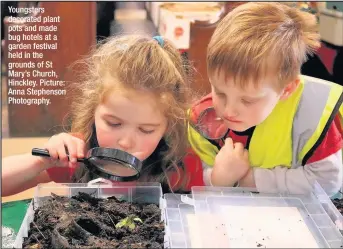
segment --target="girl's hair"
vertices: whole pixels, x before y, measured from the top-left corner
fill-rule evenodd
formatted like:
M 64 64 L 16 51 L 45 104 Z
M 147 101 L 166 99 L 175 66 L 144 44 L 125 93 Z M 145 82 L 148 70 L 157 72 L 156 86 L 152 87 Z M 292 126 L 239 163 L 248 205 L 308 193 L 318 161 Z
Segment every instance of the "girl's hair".
M 72 120 L 71 132 L 82 134 L 85 141 L 89 143 L 94 133 L 94 115 L 96 107 L 102 102 L 111 91 L 117 87 L 131 90 L 145 90 L 154 93 L 157 97 L 160 105 L 163 109 L 168 121 L 168 126 L 166 134 L 157 148 L 163 152 L 160 163 L 150 161 L 150 165 L 143 165 L 141 181 L 165 181 L 166 170 L 171 164 L 177 170 L 176 166 L 185 154 L 188 145 L 186 136 L 187 112 L 191 99 L 189 84 L 189 68 L 182 58 L 178 51 L 168 40 L 164 39 L 162 45 L 153 38 L 140 35 L 126 35 L 122 36 L 111 37 L 104 41 L 87 57 L 81 61 L 82 70 L 80 84 L 76 86 L 81 92 L 73 103 L 71 116 Z M 152 180 L 153 171 L 157 177 Z M 109 78 L 114 80 L 104 80 Z

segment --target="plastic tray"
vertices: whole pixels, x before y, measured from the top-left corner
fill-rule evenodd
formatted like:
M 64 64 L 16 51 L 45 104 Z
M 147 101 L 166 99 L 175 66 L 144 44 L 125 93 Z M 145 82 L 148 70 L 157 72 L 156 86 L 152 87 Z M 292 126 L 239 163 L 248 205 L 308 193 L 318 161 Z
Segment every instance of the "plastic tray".
M 322 244 L 326 244 L 326 246 L 320 246 L 323 247 L 338 248 L 343 247 L 343 217 L 339 212 L 320 185 L 316 182 L 314 193 L 307 195 L 297 195 L 275 194 L 257 193 L 256 189 L 248 188 L 228 188 L 206 187 L 192 187 L 192 195 L 194 199 L 195 211 L 197 213 L 211 213 L 210 207 L 214 201 L 213 197 L 242 197 L 263 198 L 267 198 L 267 197 L 279 199 L 278 201 L 283 200 L 283 202 L 288 202 L 285 200 L 297 198 L 302 203 L 310 218 L 314 222 L 309 229 L 314 231 L 318 229 L 323 236 L 326 242 L 319 242 Z
M 207 197 L 209 213 L 219 216 L 211 222 L 217 221 L 215 226 L 210 226 L 212 234 L 222 234 L 219 236 L 213 236 L 209 243 L 209 238 L 206 238 L 206 242 L 212 245 L 217 242 L 217 247 L 230 247 L 230 243 L 234 247 L 248 247 L 250 248 L 259 244 L 261 247 L 268 242 L 270 247 L 309 247 L 328 248 L 332 247 L 336 242 L 342 241 L 343 238 L 325 212 L 325 210 L 319 206 L 307 206 L 299 198 L 281 197 L 231 196 L 222 196 L 218 197 Z M 260 227 L 263 226 L 267 218 L 272 215 L 271 219 L 273 223 L 262 232 Z M 239 231 L 232 232 L 240 225 L 246 230 L 250 230 L 250 235 L 243 231 L 238 235 Z M 264 233 L 264 238 L 274 236 L 274 241 L 266 239 L 261 240 Z M 231 224 L 224 219 L 228 216 L 227 220 L 236 220 L 236 222 Z M 224 229 L 224 233 L 218 233 L 218 229 L 222 226 Z M 253 237 L 255 241 L 246 242 L 249 238 Z M 291 236 L 298 236 L 301 235 L 297 240 Z M 293 211 L 285 215 L 284 211 Z M 311 246 L 307 245 L 312 238 Z M 276 227 L 278 227 L 276 235 L 274 232 Z M 307 236 L 304 242 L 301 238 Z M 225 233 L 225 227 L 229 231 Z M 234 244 L 238 239 L 238 244 Z M 285 242 L 280 242 L 283 238 Z M 227 209 L 223 209 L 226 205 Z M 332 241 L 334 244 L 330 245 Z M 230 232 L 232 236 L 229 236 Z
M 318 183 L 315 185 L 315 189 L 314 194 L 316 197 L 320 202 L 327 213 L 331 219 L 335 224 L 340 231 L 343 236 L 343 217 L 342 215 L 334 205 L 331 200 L 320 185 Z
M 343 218 L 319 184 L 316 185 L 315 193 L 307 196 L 301 196 L 273 194 L 265 194 L 257 193 L 255 189 L 239 188 L 197 187 L 193 187 L 191 195 L 169 194 L 162 195 L 162 190 L 160 184 L 156 183 L 143 183 L 132 186 L 125 184 L 115 184 L 101 180 L 96 180 L 86 184 L 72 184 L 52 185 L 46 184 L 40 185 L 36 188 L 35 197 L 30 205 L 16 239 L 15 247 L 21 249 L 23 238 L 27 236 L 29 225 L 33 218 L 34 211 L 34 207 L 38 207 L 43 199 L 48 197 L 53 193 L 70 197 L 80 192 L 90 193 L 99 198 L 104 198 L 112 196 L 132 202 L 143 202 L 159 204 L 162 214 L 162 219 L 165 223 L 165 248 L 213 248 L 228 247 L 227 238 L 223 238 L 220 240 L 213 240 L 213 233 L 218 234 L 218 229 L 224 220 L 220 210 L 221 203 L 231 203 L 231 205 L 241 205 L 244 198 L 248 200 L 255 206 L 261 205 L 278 206 L 290 206 L 298 208 L 303 215 L 304 220 L 312 234 L 321 248 L 329 247 L 334 248 L 338 248 L 343 247 L 343 237 L 339 230 L 342 229 Z M 225 232 L 225 226 L 223 226 L 221 231 Z
M 30 204 L 21 226 L 18 233 L 14 244 L 14 248 L 22 248 L 23 239 L 28 236 L 30 224 L 33 221 L 35 208 L 40 206 L 42 201 L 47 198 L 53 193 L 58 195 L 71 197 L 79 193 L 87 193 L 98 198 L 105 198 L 111 196 L 115 196 L 120 199 L 135 203 L 151 203 L 159 205 L 162 210 L 162 189 L 159 183 L 138 183 L 134 186 L 123 183 L 114 184 L 112 182 L 101 179 L 97 179 L 85 184 L 58 184 L 60 185 L 52 184 L 41 184 L 36 187 L 34 198 Z M 162 216 L 162 220 L 164 220 L 164 212 L 161 211 Z
M 319 247 L 338 248 L 343 247 L 343 237 L 339 230 L 342 230 L 343 218 L 319 184 L 316 183 L 314 193 L 306 196 L 300 195 L 289 195 L 258 193 L 255 188 L 230 188 L 208 187 L 193 187 L 191 195 L 179 195 L 167 194 L 163 196 L 166 228 L 166 235 L 169 247 L 174 248 L 211 248 L 228 247 L 228 244 L 223 240 L 213 240 L 212 232 L 219 233 L 213 228 L 220 227 L 223 219 L 218 214 L 214 214 L 219 200 L 226 201 L 230 198 L 232 204 L 235 197 L 236 199 L 236 205 L 241 198 L 247 198 L 256 203 L 270 202 L 270 206 L 280 205 L 297 207 L 302 215 L 309 229 L 314 236 Z M 193 227 L 190 227 L 189 220 L 190 215 L 192 218 Z

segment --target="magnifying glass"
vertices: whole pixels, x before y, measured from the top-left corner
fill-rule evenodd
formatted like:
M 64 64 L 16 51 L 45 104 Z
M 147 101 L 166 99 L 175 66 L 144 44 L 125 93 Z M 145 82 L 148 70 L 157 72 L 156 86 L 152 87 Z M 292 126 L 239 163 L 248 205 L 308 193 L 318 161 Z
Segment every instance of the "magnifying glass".
M 214 108 L 210 107 L 202 111 L 198 117 L 196 124 L 194 128 L 203 136 L 208 139 L 213 140 L 220 140 L 224 143 L 226 137 L 229 131 L 228 127 L 222 118 L 218 117 Z
M 111 180 L 120 181 L 131 181 L 135 180 L 139 178 L 142 166 L 142 161 L 130 154 L 121 150 L 116 149 L 99 147 L 96 147 L 89 150 L 85 158 L 78 158 L 77 161 L 85 164 L 89 171 L 103 178 Z M 49 151 L 45 149 L 33 148 L 32 151 L 32 155 L 39 156 L 50 157 Z

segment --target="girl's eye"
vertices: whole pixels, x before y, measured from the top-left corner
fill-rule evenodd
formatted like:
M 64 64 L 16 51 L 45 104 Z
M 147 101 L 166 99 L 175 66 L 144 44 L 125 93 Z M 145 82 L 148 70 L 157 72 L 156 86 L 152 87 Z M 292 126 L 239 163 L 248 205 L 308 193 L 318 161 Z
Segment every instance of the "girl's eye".
M 122 124 L 120 123 L 113 123 L 106 121 L 107 124 L 112 127 L 118 127 Z
M 139 128 L 142 133 L 146 134 L 150 134 L 154 132 L 156 130 L 147 130 L 140 128 Z

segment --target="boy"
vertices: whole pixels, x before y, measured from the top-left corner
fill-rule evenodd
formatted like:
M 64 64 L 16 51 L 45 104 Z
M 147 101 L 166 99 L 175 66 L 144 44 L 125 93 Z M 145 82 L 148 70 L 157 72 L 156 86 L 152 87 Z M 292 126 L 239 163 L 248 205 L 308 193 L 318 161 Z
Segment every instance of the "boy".
M 342 185 L 342 104 L 343 98 L 342 87 L 333 83 L 300 75 L 300 69 L 308 54 L 314 52 L 320 45 L 316 19 L 312 15 L 279 3 L 250 2 L 239 6 L 227 15 L 217 27 L 208 46 L 207 63 L 209 79 L 211 84 L 212 92 L 193 106 L 190 112 L 191 121 L 188 130 L 188 138 L 193 149 L 202 160 L 204 181 L 206 185 L 254 187 L 260 192 L 302 194 L 312 191 L 314 182 L 318 181 L 329 195 L 335 194 Z

